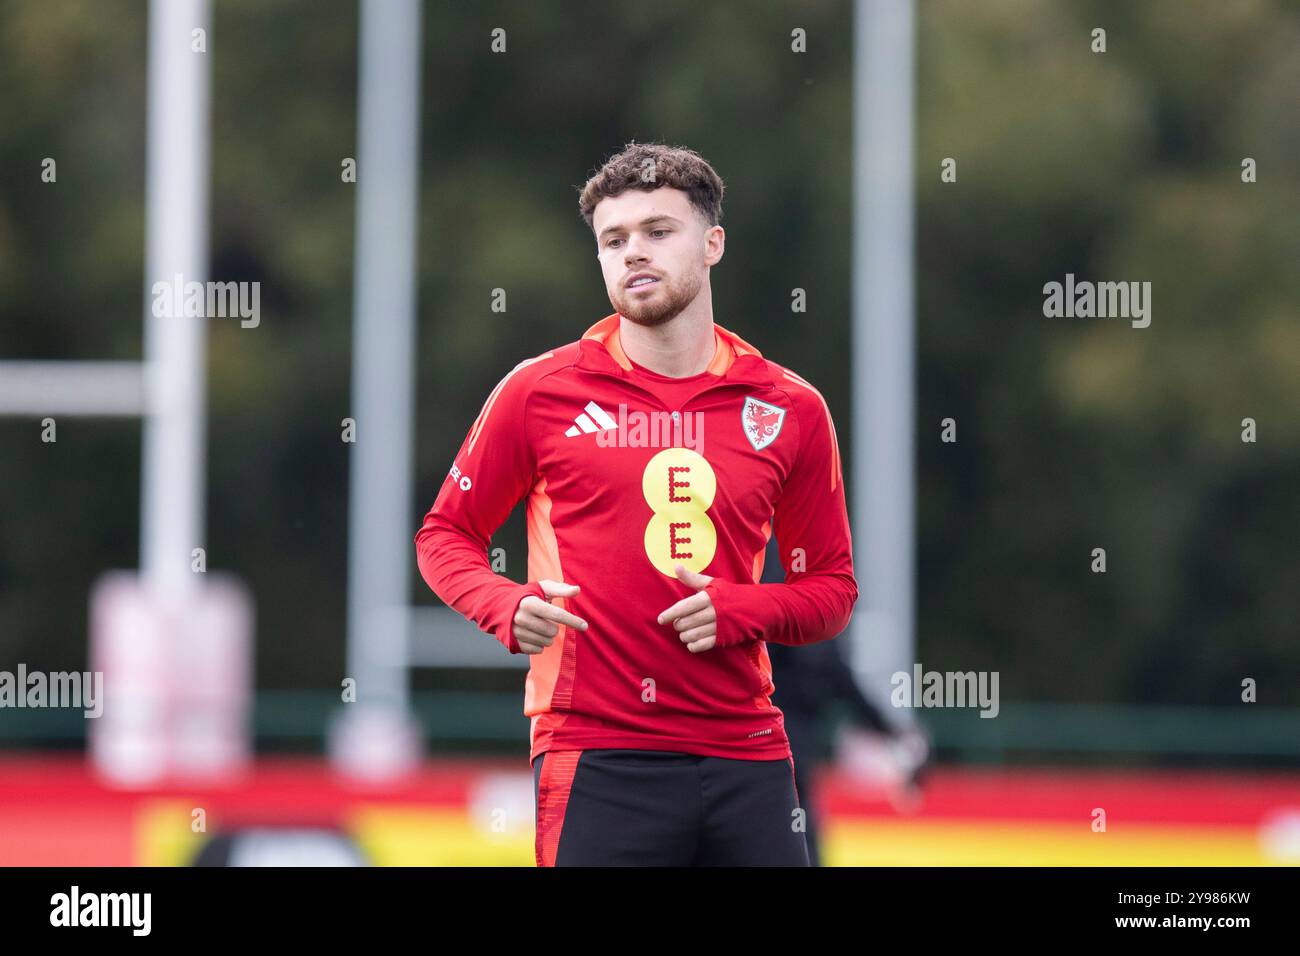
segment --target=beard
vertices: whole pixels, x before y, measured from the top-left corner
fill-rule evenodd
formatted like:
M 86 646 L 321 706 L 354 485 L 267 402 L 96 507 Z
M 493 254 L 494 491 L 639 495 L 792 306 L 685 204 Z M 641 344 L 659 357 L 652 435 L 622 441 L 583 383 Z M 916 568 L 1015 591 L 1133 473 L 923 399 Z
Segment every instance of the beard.
M 679 315 L 699 295 L 703 282 L 703 270 L 688 270 L 687 274 L 675 280 L 670 276 L 662 276 L 654 293 L 643 298 L 634 295 L 631 290 L 621 287 L 611 297 L 611 303 L 620 314 L 638 325 L 652 327 L 664 324 Z

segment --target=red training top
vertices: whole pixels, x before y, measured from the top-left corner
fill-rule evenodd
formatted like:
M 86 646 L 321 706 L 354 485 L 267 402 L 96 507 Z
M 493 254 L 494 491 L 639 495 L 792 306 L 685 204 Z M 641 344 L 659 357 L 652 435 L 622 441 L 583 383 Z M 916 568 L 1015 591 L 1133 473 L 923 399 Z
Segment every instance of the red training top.
M 545 751 L 599 748 L 653 749 L 732 758 L 777 759 L 791 756 L 781 712 L 769 699 L 774 688 L 766 642 L 805 644 L 832 638 L 846 628 L 857 595 L 838 444 L 830 413 L 818 389 L 715 323 L 715 357 L 702 374 L 675 380 L 632 364 L 621 347 L 617 312 L 590 327 L 580 340 L 522 361 L 496 385 L 473 424 L 415 540 L 420 573 L 441 599 L 515 653 L 521 652 L 511 630 L 519 602 L 529 593 L 545 599 L 539 579 L 580 585 L 579 594 L 551 601 L 588 622 L 586 632 L 561 626 L 551 646 L 531 657 L 523 712 L 530 717 L 530 760 Z M 674 574 L 677 564 L 714 578 L 706 587 L 717 616 L 715 648 L 695 654 L 686 648 L 672 624 L 657 624 L 658 614 L 696 591 Z M 529 584 L 519 584 L 491 571 L 487 554 L 491 537 L 526 494 Z M 775 531 L 786 571 L 785 583 L 760 583 L 766 543 Z

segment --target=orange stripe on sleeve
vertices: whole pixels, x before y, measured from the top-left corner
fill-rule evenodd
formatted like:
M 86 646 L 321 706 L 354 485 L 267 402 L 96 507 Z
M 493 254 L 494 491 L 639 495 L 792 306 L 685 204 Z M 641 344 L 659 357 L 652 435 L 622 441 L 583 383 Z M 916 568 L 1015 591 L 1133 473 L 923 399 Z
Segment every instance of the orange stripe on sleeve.
M 516 373 L 530 365 L 551 357 L 554 353 L 550 351 L 520 362 L 500 381 L 490 394 L 472 427 L 466 453 L 472 452 L 474 447 L 492 408 L 504 387 Z

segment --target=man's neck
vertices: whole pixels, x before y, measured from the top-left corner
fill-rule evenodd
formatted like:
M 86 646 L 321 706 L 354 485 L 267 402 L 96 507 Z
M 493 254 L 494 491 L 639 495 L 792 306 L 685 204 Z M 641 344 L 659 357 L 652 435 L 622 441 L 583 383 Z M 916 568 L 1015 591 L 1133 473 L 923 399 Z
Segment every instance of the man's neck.
M 624 352 L 632 361 L 659 374 L 676 378 L 684 378 L 703 373 L 713 360 L 716 350 L 716 340 L 711 310 L 689 308 L 667 322 L 655 327 L 642 326 L 620 315 L 620 342 Z

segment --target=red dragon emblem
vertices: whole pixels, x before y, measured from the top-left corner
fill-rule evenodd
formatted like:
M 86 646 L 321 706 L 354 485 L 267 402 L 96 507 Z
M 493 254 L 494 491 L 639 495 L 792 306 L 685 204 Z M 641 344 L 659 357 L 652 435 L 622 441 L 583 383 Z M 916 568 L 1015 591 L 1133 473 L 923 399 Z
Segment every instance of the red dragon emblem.
M 765 403 L 751 397 L 747 397 L 742 412 L 742 422 L 747 437 L 756 450 L 769 445 L 777 436 L 781 429 L 785 413 L 785 409 Z

